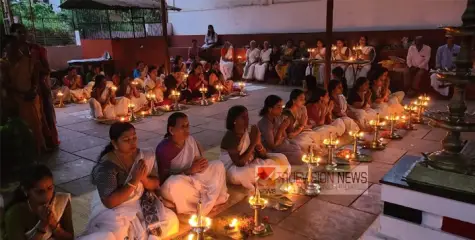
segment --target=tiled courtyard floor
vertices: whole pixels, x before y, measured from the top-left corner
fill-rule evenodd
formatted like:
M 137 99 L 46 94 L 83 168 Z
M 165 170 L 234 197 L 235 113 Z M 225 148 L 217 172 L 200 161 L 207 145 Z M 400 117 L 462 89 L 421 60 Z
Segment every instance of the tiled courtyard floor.
M 313 198 L 302 196 L 289 196 L 295 203 L 293 209 L 284 212 L 265 208 L 263 215 L 268 216 L 273 228 L 274 234 L 264 239 L 358 239 L 376 219 L 381 210 L 379 179 L 404 155 L 420 155 L 420 152 L 428 152 L 440 149 L 440 141 L 445 135 L 445 131 L 427 126 L 417 126 L 417 130 L 407 133 L 403 140 L 390 142 L 386 150 L 372 153 L 374 159 L 372 163 L 363 164 L 369 167 L 369 184 L 367 189 L 355 195 L 340 194 L 336 195 L 323 194 Z M 90 180 L 90 174 L 100 152 L 108 142 L 108 125 L 99 124 L 88 118 L 88 105 L 70 105 L 57 111 L 58 128 L 61 141 L 60 149 L 42 160 L 52 168 L 56 185 L 59 191 L 65 191 L 73 194 L 73 210 L 75 233 L 80 233 L 84 230 L 88 217 L 91 195 L 94 188 Z M 279 95 L 286 101 L 292 88 L 264 85 L 260 90 L 256 85 L 249 96 L 206 107 L 194 106 L 185 111 L 190 120 L 192 135 L 206 148 L 208 158 L 217 159 L 219 152 L 218 146 L 225 131 L 224 121 L 228 108 L 234 105 L 243 105 L 248 108 L 251 124 L 255 124 L 259 120 L 258 113 L 266 97 L 270 94 Z M 166 121 L 169 114 L 150 118 L 135 124 L 139 140 L 139 146 L 143 148 L 155 148 L 165 135 Z M 232 216 L 239 213 L 251 213 L 247 203 L 245 191 L 238 187 L 230 186 L 231 200 L 226 204 L 215 209 L 211 215 L 223 217 Z M 431 107 L 444 110 L 446 102 L 434 100 Z M 187 229 L 186 217 L 182 216 L 181 232 L 184 233 Z M 464 139 L 475 139 L 475 135 L 465 134 Z M 473 104 L 469 104 L 469 112 L 473 111 Z

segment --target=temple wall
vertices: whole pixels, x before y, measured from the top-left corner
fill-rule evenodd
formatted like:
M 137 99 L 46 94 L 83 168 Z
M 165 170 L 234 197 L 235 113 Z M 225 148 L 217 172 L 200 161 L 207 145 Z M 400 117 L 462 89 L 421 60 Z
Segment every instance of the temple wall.
M 168 4 L 184 9 L 180 12 L 169 12 L 169 21 L 173 26 L 174 35 L 186 35 L 205 34 L 208 24 L 213 24 L 218 34 L 288 33 L 305 32 L 321 32 L 325 30 L 326 0 L 192 0 L 168 0 Z M 457 25 L 461 23 L 460 17 L 466 6 L 467 0 L 334 0 L 334 31 L 360 31 L 426 29 L 433 29 L 440 25 Z

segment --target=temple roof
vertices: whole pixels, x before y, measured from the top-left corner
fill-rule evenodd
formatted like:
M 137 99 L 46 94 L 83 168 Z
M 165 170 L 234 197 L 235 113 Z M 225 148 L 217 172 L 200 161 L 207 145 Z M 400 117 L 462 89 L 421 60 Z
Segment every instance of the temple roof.
M 156 0 L 67 0 L 59 6 L 63 9 L 94 9 L 98 10 L 119 9 L 160 9 L 160 1 Z M 174 10 L 179 11 L 182 9 L 171 6 L 167 6 L 167 10 Z

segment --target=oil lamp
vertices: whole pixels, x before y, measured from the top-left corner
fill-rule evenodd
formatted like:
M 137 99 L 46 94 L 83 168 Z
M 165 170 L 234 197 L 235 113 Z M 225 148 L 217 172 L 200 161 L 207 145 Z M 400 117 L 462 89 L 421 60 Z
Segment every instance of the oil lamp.
M 386 125 L 386 123 L 380 121 L 379 113 L 378 112 L 376 120 L 371 120 L 369 123 L 370 125 L 373 129 L 373 138 L 369 146 L 365 146 L 370 149 L 381 150 L 385 148 L 385 147 L 380 139 L 378 139 L 380 129 Z
M 201 97 L 200 104 L 201 106 L 205 106 L 209 105 L 208 99 L 207 101 L 205 94 L 208 92 L 208 88 L 204 86 L 204 84 L 199 88 L 199 92 L 200 91 L 202 95 Z
M 120 117 L 119 121 L 121 122 L 125 122 L 126 120 L 126 118 L 124 117 Z
M 353 139 L 352 153 L 345 156 L 345 159 L 352 161 L 359 161 L 363 159 L 363 157 L 366 157 L 366 155 L 362 154 L 358 149 L 358 143 L 360 139 L 364 136 L 364 134 L 363 132 L 355 131 L 356 132 L 350 131 L 349 134 Z
M 59 92 L 58 90 L 57 97 L 59 97 L 59 104 L 56 106 L 59 107 L 61 108 L 65 106 L 63 100 L 64 95 L 60 90 Z
M 390 122 L 390 131 L 389 136 L 386 137 L 389 139 L 400 139 L 403 137 L 397 133 L 396 134 L 395 128 L 394 126 L 396 122 L 400 120 L 400 117 L 394 114 L 390 114 L 390 115 L 384 118 Z
M 312 175 L 313 171 L 312 171 L 314 168 L 319 166 L 319 162 L 321 161 L 321 158 L 314 155 L 313 148 L 313 146 L 310 146 L 310 149 L 308 154 L 309 155 L 305 154 L 302 156 L 302 160 L 307 166 L 308 167 L 307 178 L 305 186 L 305 194 L 308 196 L 315 196 L 319 194 L 320 192 L 320 186 L 318 183 L 314 183 L 313 177 Z M 292 188 L 292 185 L 287 186 Z
M 114 93 L 115 92 L 117 91 L 117 87 L 115 86 L 111 86 L 110 90 L 111 89 Z
M 336 166 L 338 165 L 334 162 L 334 151 L 338 145 L 339 144 L 339 140 L 335 139 L 333 139 L 333 135 L 334 134 L 330 133 L 330 138 L 328 139 L 324 139 L 323 143 L 328 150 L 327 164 L 326 164 L 325 168 L 327 171 L 331 171 L 336 170 Z
M 261 219 L 260 214 L 261 210 L 265 208 L 268 202 L 268 200 L 260 197 L 260 191 L 259 191 L 257 182 L 256 180 L 255 190 L 255 194 L 249 198 L 249 203 L 251 208 L 254 209 L 254 225 L 252 231 L 252 233 L 256 235 L 264 233 L 266 229 L 265 225 L 261 222 Z
M 406 105 L 405 104 L 404 109 L 407 114 L 402 116 L 402 120 L 405 124 L 404 123 L 403 129 L 408 130 L 415 130 L 413 123 L 413 119 L 412 117 L 413 113 L 416 108 L 416 107 L 411 104 L 410 105 Z
M 153 93 L 147 93 L 146 96 L 147 100 L 148 98 L 150 102 L 151 114 L 152 115 L 156 115 L 157 113 L 157 111 L 155 107 L 155 103 L 156 95 Z
M 423 95 L 418 97 L 418 99 L 412 103 L 415 106 L 416 118 L 414 121 L 414 123 L 423 124 L 424 122 L 423 118 L 422 116 L 427 107 L 430 100 L 430 96 L 429 98 L 426 94 Z
M 215 87 L 218 92 L 218 96 L 217 101 L 220 102 L 224 101 L 224 95 L 223 97 L 222 92 L 224 88 L 225 87 L 221 84 L 217 84 L 219 85 L 215 85 L 217 86 Z
M 171 95 L 174 100 L 174 110 L 178 111 L 182 109 L 181 108 L 179 104 L 180 95 L 181 95 L 180 91 L 176 90 L 172 90 Z
M 201 210 L 202 205 L 201 198 L 198 203 L 197 210 L 197 214 L 192 215 L 188 222 L 192 229 L 192 232 L 197 236 L 196 240 L 205 240 L 204 233 L 211 228 L 211 219 L 202 215 Z
M 131 103 L 128 106 L 129 110 L 131 113 L 130 118 L 130 122 L 134 122 L 136 119 L 134 110 L 135 106 L 135 104 Z
M 240 96 L 244 96 L 246 95 L 244 91 L 245 85 L 246 85 L 245 82 L 241 81 L 237 83 L 239 84 L 238 85 L 240 90 Z

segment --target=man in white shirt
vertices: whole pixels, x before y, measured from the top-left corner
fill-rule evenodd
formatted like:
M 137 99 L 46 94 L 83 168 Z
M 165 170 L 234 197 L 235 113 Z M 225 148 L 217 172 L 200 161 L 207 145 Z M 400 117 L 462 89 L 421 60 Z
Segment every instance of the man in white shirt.
M 431 48 L 423 43 L 422 35 L 415 38 L 415 44 L 411 46 L 408 51 L 406 62 L 408 68 L 405 72 L 404 82 L 406 89 L 409 88 L 408 95 L 409 97 L 413 97 L 419 92 L 420 88 L 420 83 L 424 77 L 428 76 L 429 66 L 428 64 L 430 59 L 431 53 Z
M 437 51 L 436 60 L 436 69 L 445 69 L 452 70 L 455 66 L 453 59 L 455 57 L 459 54 L 460 50 L 460 46 L 455 44 L 454 45 L 453 36 L 447 35 L 446 38 L 447 44 L 440 46 Z M 445 85 L 441 82 L 437 80 L 437 74 L 435 73 L 431 75 L 431 86 L 438 92 L 443 96 L 449 96 L 449 86 Z

